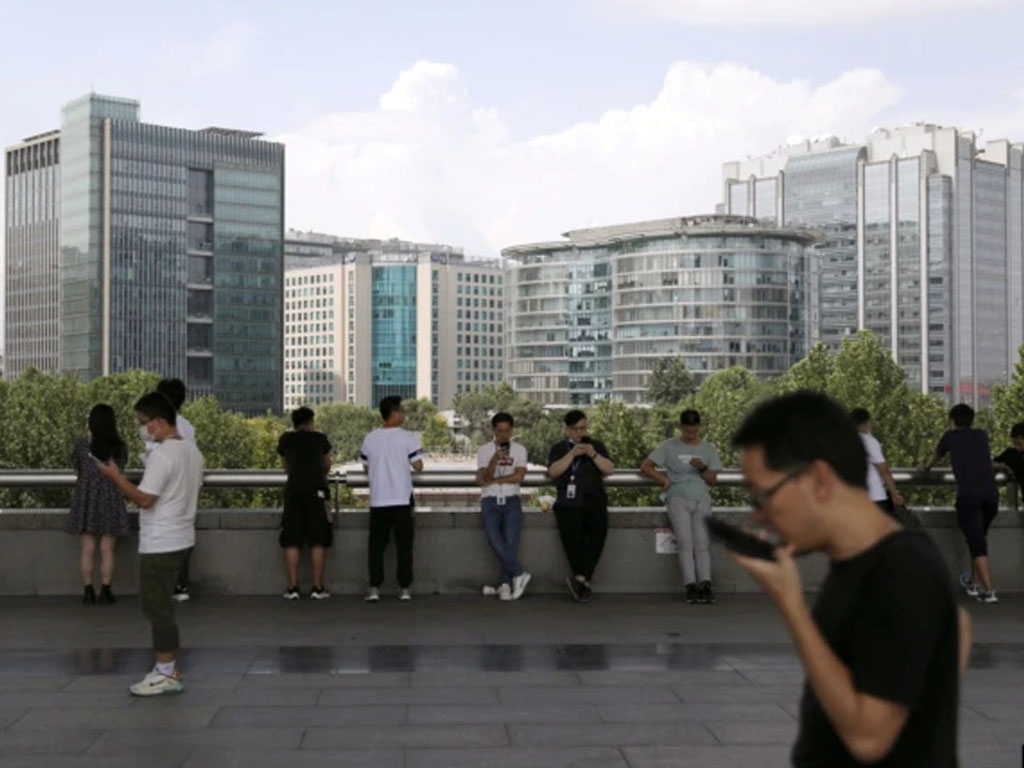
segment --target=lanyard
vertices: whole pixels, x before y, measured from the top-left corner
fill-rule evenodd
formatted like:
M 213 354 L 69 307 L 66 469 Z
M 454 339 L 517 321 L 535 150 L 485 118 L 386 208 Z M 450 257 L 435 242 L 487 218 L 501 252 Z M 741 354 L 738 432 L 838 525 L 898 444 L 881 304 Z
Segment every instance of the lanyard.
M 575 479 L 578 472 L 578 469 L 582 460 L 582 457 L 576 457 L 571 466 L 571 482 L 575 483 Z M 568 444 L 571 451 L 575 444 L 569 439 Z

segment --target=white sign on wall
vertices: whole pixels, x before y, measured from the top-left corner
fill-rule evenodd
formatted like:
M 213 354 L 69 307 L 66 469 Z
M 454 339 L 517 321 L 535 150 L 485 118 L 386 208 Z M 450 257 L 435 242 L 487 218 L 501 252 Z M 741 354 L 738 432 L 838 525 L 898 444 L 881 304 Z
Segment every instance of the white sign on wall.
M 678 543 L 672 528 L 656 528 L 655 548 L 657 554 L 677 554 L 679 550 Z

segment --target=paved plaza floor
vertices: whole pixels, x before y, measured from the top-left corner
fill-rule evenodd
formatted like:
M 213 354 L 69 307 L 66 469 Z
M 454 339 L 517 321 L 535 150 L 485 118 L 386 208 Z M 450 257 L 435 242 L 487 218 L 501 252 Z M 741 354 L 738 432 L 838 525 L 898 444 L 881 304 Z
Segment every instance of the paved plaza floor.
M 206 597 L 178 609 L 184 646 L 185 694 L 154 699 L 132 699 L 125 689 L 151 666 L 148 630 L 132 597 L 111 606 L 82 606 L 71 598 L 0 598 L 0 767 L 175 768 L 362 766 L 377 768 L 534 767 L 637 768 L 787 765 L 802 675 L 784 630 L 765 597 L 723 595 L 716 606 L 689 606 L 675 598 L 656 596 L 597 596 L 591 605 L 575 605 L 559 595 L 530 595 L 514 604 L 481 597 L 420 597 L 406 605 L 389 596 L 375 606 L 350 597 L 288 603 L 279 598 Z M 975 622 L 976 647 L 961 697 L 961 765 L 965 768 L 1018 768 L 1024 735 L 1024 597 L 1008 596 L 1001 605 L 968 605 Z

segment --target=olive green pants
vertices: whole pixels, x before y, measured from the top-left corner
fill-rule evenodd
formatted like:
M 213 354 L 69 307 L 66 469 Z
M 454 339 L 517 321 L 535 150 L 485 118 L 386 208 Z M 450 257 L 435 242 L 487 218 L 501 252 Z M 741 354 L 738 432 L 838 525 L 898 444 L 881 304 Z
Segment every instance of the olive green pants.
M 176 622 L 173 596 L 178 574 L 188 551 L 187 549 L 174 552 L 147 554 L 139 554 L 139 594 L 142 611 L 152 627 L 152 640 L 154 649 L 157 653 L 178 651 L 179 646 L 179 634 Z

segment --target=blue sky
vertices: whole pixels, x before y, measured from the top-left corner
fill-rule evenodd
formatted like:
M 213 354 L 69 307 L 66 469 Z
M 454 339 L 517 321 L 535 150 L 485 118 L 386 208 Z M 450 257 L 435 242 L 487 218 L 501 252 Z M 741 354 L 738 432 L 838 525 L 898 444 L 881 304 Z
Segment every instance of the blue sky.
M 871 127 L 920 119 L 984 130 L 984 135 L 1024 141 L 1024 64 L 1019 30 L 1024 28 L 1024 4 L 1018 0 L 553 0 L 417 2 L 218 2 L 211 0 L 142 11 L 136 2 L 55 3 L 5 7 L 5 39 L 0 52 L 0 140 L 6 145 L 59 124 L 59 105 L 89 90 L 141 99 L 143 120 L 187 127 L 223 125 L 261 130 L 288 144 L 288 225 L 354 236 L 397 236 L 451 242 L 486 255 L 523 240 L 554 238 L 567 229 L 592 224 L 710 211 L 720 197 L 720 162 L 766 151 L 795 138 L 833 132 L 856 138 Z

